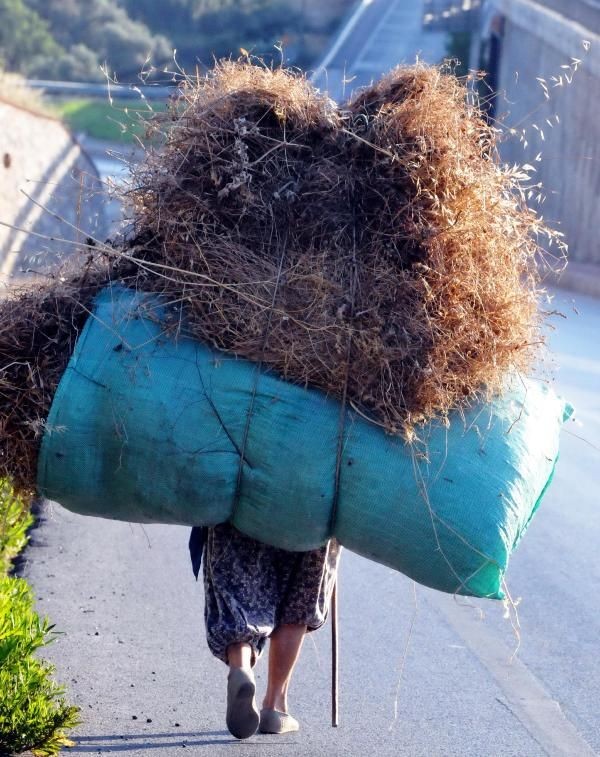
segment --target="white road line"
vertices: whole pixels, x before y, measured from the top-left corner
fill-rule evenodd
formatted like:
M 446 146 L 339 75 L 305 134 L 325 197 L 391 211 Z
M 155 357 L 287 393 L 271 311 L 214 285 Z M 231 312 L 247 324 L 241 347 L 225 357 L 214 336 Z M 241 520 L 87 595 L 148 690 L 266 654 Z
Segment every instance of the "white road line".
M 354 66 L 360 66 L 362 57 L 368 50 L 370 46 L 380 33 L 380 31 L 385 25 L 389 18 L 397 9 L 397 2 L 392 2 L 369 35 L 362 47 L 354 62 Z
M 348 21 L 342 29 L 336 40 L 323 60 L 311 76 L 311 79 L 314 83 L 322 75 L 354 28 L 367 8 L 375 0 L 363 0 Z
M 512 651 L 483 624 L 482 620 L 476 618 L 473 608 L 461 606 L 454 599 L 431 593 L 427 598 L 442 613 L 456 633 L 460 636 L 479 660 L 493 676 L 506 697 L 505 704 L 550 757 L 596 757 L 596 754 L 567 717 L 556 700 L 552 697 L 537 678 L 518 657 L 511 661 Z

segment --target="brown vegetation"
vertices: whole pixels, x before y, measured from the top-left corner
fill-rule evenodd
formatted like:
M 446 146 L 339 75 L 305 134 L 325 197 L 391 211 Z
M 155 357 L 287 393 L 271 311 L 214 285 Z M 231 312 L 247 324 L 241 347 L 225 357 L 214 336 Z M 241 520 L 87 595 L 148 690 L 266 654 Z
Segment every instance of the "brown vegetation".
M 509 372 L 527 371 L 541 341 L 536 266 L 540 256 L 539 235 L 554 238 L 524 201 L 517 173 L 500 167 L 495 148 L 496 135 L 468 100 L 465 86 L 453 76 L 423 65 L 399 68 L 340 108 L 298 74 L 243 63 L 223 62 L 206 79 L 188 81 L 180 98 L 149 124 L 165 142 L 161 151 L 151 151 L 135 171 L 125 199 L 131 204 L 134 233 L 126 249 L 93 248 L 78 273 L 56 275 L 50 283 L 21 292 L 0 304 L 0 475 L 12 474 L 21 488 L 34 488 L 38 444 L 53 396 L 96 292 L 110 279 L 125 279 L 128 286 L 165 294 L 171 304 L 185 309 L 188 327 L 198 339 L 265 365 L 289 380 L 325 390 L 390 432 L 410 437 L 419 423 L 501 390 Z
M 20 286 L 11 293 L 11 298 L 0 301 L 0 479 L 12 478 L 16 491 L 34 494 L 37 475 L 37 460 L 39 444 L 46 427 L 46 421 L 56 389 L 74 349 L 76 340 L 89 314 L 93 298 L 109 279 L 108 268 L 88 261 L 79 270 L 59 272 L 46 282 Z
M 191 326 L 198 338 L 271 367 L 287 379 L 320 388 L 338 397 L 347 396 L 350 404 L 393 433 L 410 430 L 416 423 L 501 388 L 508 371 L 527 369 L 540 339 L 537 306 L 538 234 L 545 232 L 535 213 L 526 207 L 515 174 L 500 167 L 495 150 L 495 133 L 468 102 L 466 88 L 453 76 L 423 65 L 398 68 L 340 110 L 299 75 L 228 61 L 217 66 L 208 79 L 191 81 L 167 117 L 154 123 L 165 135 L 165 149 L 149 155 L 136 172 L 130 197 L 139 243 L 135 254 L 148 262 L 166 264 L 161 276 L 140 269 L 140 287 L 156 289 L 185 302 Z

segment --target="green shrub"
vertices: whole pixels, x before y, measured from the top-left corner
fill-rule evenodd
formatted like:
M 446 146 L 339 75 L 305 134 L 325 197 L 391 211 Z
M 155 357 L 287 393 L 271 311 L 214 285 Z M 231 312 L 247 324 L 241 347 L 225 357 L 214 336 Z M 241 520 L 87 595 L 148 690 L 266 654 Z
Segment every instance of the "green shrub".
M 3 66 L 10 70 L 29 75 L 39 68 L 43 60 L 51 61 L 56 59 L 65 52 L 53 37 L 47 22 L 26 3 L 22 0 L 0 0 L 0 59 Z
M 12 755 L 28 750 L 39 756 L 57 754 L 62 746 L 70 744 L 64 732 L 78 723 L 76 708 L 66 703 L 63 689 L 52 680 L 53 666 L 33 655 L 36 651 L 53 640 L 53 628 L 47 619 L 41 619 L 33 609 L 33 595 L 25 580 L 8 576 L 12 561 L 27 543 L 27 531 L 33 520 L 26 502 L 15 495 L 13 488 L 7 480 L 0 480 L 0 755 Z
M 16 496 L 10 483 L 5 479 L 0 481 L 0 575 L 6 574 L 10 568 L 11 562 L 25 546 L 27 541 L 27 531 L 33 521 L 27 504 L 23 499 Z
M 65 729 L 73 728 L 78 722 L 77 708 L 70 705 L 64 699 L 64 690 L 51 679 L 54 667 L 47 662 L 34 657 L 33 653 L 53 640 L 52 627 L 47 619 L 41 619 L 33 609 L 33 598 L 31 590 L 22 578 L 5 577 L 0 580 L 0 698 L 0 754 L 12 755 L 29 749 L 36 755 L 53 755 L 58 753 L 62 747 L 71 744 L 65 735 Z

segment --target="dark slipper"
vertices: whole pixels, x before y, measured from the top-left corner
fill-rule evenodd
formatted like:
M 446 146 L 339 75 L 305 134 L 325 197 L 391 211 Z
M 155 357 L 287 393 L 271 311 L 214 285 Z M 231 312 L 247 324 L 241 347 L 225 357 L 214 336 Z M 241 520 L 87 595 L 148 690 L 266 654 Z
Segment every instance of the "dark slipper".
M 259 714 L 255 700 L 255 693 L 256 689 L 254 677 L 252 671 L 239 668 L 232 668 L 228 674 L 227 695 L 227 704 L 226 723 L 229 731 L 237 739 L 247 739 L 256 733 L 259 723 Z

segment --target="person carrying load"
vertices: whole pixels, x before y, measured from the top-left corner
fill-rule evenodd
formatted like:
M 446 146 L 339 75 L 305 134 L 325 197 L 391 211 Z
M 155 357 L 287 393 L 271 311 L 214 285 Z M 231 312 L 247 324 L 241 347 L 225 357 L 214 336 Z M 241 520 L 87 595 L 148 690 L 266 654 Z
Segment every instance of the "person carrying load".
M 306 633 L 319 629 L 326 621 L 341 549 L 334 538 L 323 547 L 305 552 L 292 552 L 272 547 L 244 535 L 227 523 L 211 528 L 192 528 L 189 545 L 194 573 L 198 579 L 202 559 L 205 596 L 205 620 L 208 645 L 213 655 L 229 666 L 226 721 L 229 732 L 238 739 L 248 738 L 258 730 L 262 733 L 279 734 L 299 730 L 299 722 L 289 713 L 288 691 L 292 675 Z M 255 699 L 256 686 L 253 669 L 264 649 L 269 638 L 268 682 L 260 714 Z
M 132 237 L 123 245 L 88 245 L 84 264 L 70 275 L 56 270 L 48 281 L 3 300 L 0 354 L 4 367 L 0 471 L 22 491 L 34 491 L 79 513 L 136 522 L 194 526 L 189 544 L 196 576 L 203 558 L 207 636 L 211 652 L 229 666 L 226 722 L 233 735 L 243 739 L 258 730 L 278 734 L 299 728 L 288 710 L 288 686 L 305 634 L 323 625 L 334 586 L 340 545 L 442 592 L 500 600 L 505 598 L 505 571 L 551 480 L 558 455 L 560 429 L 573 409 L 533 372 L 544 337 L 539 267 L 544 258 L 539 235 L 558 240 L 527 205 L 519 175 L 497 161 L 496 134 L 471 104 L 471 90 L 446 71 L 419 65 L 397 69 L 340 108 L 297 73 L 225 60 L 207 75 L 187 82 L 174 106 L 151 124 L 165 139 L 135 170 L 127 196 L 132 205 Z M 270 637 L 269 684 L 259 714 L 252 669 Z

